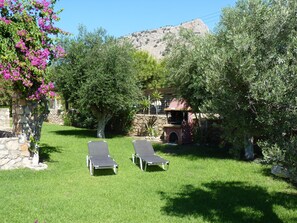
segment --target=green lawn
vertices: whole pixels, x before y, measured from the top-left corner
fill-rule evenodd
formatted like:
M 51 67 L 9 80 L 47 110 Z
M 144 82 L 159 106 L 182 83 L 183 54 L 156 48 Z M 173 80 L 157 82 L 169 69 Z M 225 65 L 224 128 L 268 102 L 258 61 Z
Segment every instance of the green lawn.
M 86 166 L 87 142 L 95 139 L 95 132 L 76 128 L 45 124 L 43 128 L 41 146 L 44 151 L 42 155 L 49 167 L 47 170 L 38 172 L 27 169 L 0 172 L 0 222 L 19 223 L 32 223 L 37 219 L 41 222 L 53 223 L 64 222 L 154 222 L 197 222 L 250 223 L 297 222 L 297 190 L 289 184 L 270 176 L 268 168 L 255 163 L 244 162 L 232 160 L 223 150 L 211 148 L 201 148 L 193 146 L 173 147 L 155 145 L 158 154 L 171 161 L 169 171 L 164 171 L 160 168 L 149 167 L 147 172 L 143 172 L 130 160 L 133 152 L 132 139 L 128 137 L 112 137 L 107 139 L 110 152 L 119 165 L 119 174 L 115 176 L 111 170 L 96 170 L 96 176 L 91 177 Z

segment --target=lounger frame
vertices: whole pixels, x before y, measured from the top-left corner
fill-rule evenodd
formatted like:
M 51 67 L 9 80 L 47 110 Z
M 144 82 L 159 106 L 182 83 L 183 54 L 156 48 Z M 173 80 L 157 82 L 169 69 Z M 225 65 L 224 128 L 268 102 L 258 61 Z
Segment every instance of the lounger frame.
M 91 175 L 93 176 L 94 174 L 94 170 L 97 169 L 113 169 L 114 173 L 117 174 L 118 172 L 118 165 L 116 162 L 109 154 L 108 146 L 106 141 L 91 141 L 89 142 L 88 143 L 88 149 L 89 153 L 86 157 L 86 162 L 89 169 Z
M 135 152 L 132 156 L 132 160 L 135 164 L 139 163 L 141 170 L 142 170 L 146 171 L 148 166 L 156 165 L 160 166 L 161 165 L 164 170 L 168 170 L 169 168 L 169 161 L 164 159 L 161 157 L 155 154 L 155 152 L 150 142 L 146 140 L 133 140 L 133 144 Z

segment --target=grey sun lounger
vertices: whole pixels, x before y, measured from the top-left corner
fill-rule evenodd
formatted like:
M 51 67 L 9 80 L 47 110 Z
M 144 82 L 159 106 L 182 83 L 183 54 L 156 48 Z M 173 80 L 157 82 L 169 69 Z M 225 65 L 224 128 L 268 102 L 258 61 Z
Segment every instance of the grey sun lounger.
M 139 160 L 141 170 L 145 170 L 146 171 L 148 165 L 162 165 L 163 169 L 166 170 L 169 168 L 169 161 L 164 159 L 161 157 L 155 154 L 155 152 L 150 142 L 146 140 L 134 140 L 133 143 L 135 154 L 132 154 L 132 157 L 133 163 L 136 163 L 137 159 Z M 143 167 L 144 164 L 144 169 Z
M 87 163 L 87 167 L 89 167 L 90 173 L 92 175 L 94 175 L 94 170 L 97 169 L 113 169 L 115 174 L 117 174 L 118 166 L 114 159 L 113 160 L 109 154 L 108 146 L 107 142 L 103 141 L 90 141 L 88 144 L 88 148 L 89 154 L 88 154 L 86 159 Z

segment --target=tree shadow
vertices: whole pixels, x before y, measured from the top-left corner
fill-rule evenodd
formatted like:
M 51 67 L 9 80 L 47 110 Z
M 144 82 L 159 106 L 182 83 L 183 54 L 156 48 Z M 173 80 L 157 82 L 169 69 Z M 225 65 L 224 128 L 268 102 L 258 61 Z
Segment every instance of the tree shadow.
M 251 186 L 241 182 L 221 182 L 217 181 L 210 183 L 204 183 L 201 187 L 197 188 L 192 185 L 185 185 L 179 193 L 172 194 L 168 194 L 164 192 L 160 192 L 161 198 L 166 201 L 166 205 L 161 209 L 165 214 L 183 217 L 188 216 L 197 217 L 201 217 L 207 221 L 212 222 L 230 223 L 232 222 L 251 223 L 263 222 L 276 223 L 283 222 L 283 220 L 279 218 L 273 210 L 273 205 L 279 205 L 286 209 L 296 210 L 297 202 L 297 194 L 283 193 L 277 193 L 269 194 L 266 189 L 258 186 Z M 293 222 L 296 216 L 292 216 L 291 219 L 286 219 L 287 222 Z
M 92 129 L 75 129 L 71 130 L 61 130 L 53 131 L 51 132 L 57 135 L 66 136 L 73 136 L 79 138 L 96 138 L 97 140 L 96 134 L 96 130 Z M 106 134 L 106 138 L 109 139 L 114 138 L 121 137 L 123 136 L 115 134 L 107 133 Z
M 281 206 L 287 210 L 296 210 L 297 202 L 297 194 L 289 193 L 268 193 L 266 189 L 258 186 L 252 186 L 242 182 L 225 182 L 215 181 L 217 182 L 206 183 L 199 187 L 195 187 L 192 185 L 185 185 L 180 192 L 173 194 L 169 194 L 164 192 L 160 192 L 161 198 L 166 201 L 166 205 L 162 209 L 164 214 L 182 217 L 189 216 L 196 217 L 201 217 L 207 221 L 211 222 L 232 223 L 251 223 L 264 223 L 262 222 L 276 223 L 283 222 L 273 210 L 273 206 L 277 205 Z M 287 222 L 294 222 L 297 216 L 295 215 L 288 219 L 283 219 Z
M 42 143 L 38 146 L 40 147 L 39 154 L 40 163 L 41 162 L 54 162 L 51 158 L 51 153 L 61 153 L 62 151 L 63 150 L 59 147 L 55 147 L 47 145 L 49 144 Z
M 167 171 L 165 170 L 161 167 L 162 166 L 157 165 L 148 165 L 146 171 L 143 172 L 158 172 Z M 131 158 L 129 158 L 133 164 L 141 170 L 140 164 L 138 160 L 136 163 L 133 163 L 133 159 Z
M 71 130 L 62 130 L 52 131 L 54 134 L 64 136 L 74 136 L 80 138 L 90 138 L 94 137 L 95 139 L 96 135 L 96 131 L 95 130 L 85 129 L 75 129 Z
M 201 158 L 220 159 L 232 159 L 232 157 L 230 156 L 228 148 L 222 148 L 211 146 L 199 146 L 194 144 L 180 145 L 157 144 L 156 144 L 153 145 L 155 151 L 159 151 L 166 154 L 173 156 L 183 156 L 193 160 Z
M 286 182 L 297 188 L 297 182 L 295 182 L 288 178 L 279 177 L 273 174 L 272 174 L 271 170 L 271 166 L 267 165 L 263 165 L 264 167 L 265 168 L 261 168 L 260 173 L 261 174 L 264 176 L 269 177 L 276 181 L 283 182 L 285 181 Z

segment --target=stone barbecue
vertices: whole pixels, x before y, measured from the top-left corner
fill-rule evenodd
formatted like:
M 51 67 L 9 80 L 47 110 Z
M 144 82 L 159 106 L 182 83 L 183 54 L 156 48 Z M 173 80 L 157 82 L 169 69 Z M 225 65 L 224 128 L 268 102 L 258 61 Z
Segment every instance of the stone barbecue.
M 193 132 L 192 134 L 193 126 L 193 121 L 192 116 L 191 109 L 184 100 L 181 100 L 173 99 L 170 103 L 168 108 L 164 109 L 166 113 L 168 123 L 164 125 L 164 132 L 165 136 L 164 138 L 166 143 L 174 143 L 181 144 L 192 143 L 193 141 Z

